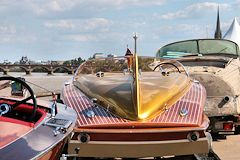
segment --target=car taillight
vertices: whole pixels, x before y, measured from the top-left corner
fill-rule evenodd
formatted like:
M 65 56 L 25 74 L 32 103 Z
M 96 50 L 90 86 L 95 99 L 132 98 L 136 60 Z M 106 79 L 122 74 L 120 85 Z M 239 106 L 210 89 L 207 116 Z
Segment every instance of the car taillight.
M 228 131 L 233 129 L 233 123 L 231 122 L 226 122 L 224 123 L 223 124 L 223 129 Z

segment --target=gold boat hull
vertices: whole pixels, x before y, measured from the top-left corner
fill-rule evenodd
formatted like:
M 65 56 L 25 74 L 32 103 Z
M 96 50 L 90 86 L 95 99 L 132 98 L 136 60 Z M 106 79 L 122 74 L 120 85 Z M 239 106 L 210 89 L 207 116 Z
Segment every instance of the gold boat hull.
M 82 91 L 90 97 L 97 99 L 99 104 L 103 106 L 108 106 L 110 111 L 115 114 L 121 117 L 132 120 L 143 120 L 148 119 L 168 108 L 178 100 L 188 91 L 191 86 L 191 82 L 189 78 L 182 74 L 173 74 L 169 76 L 164 77 L 159 73 L 149 72 L 145 72 L 147 73 L 142 73 L 141 78 L 138 83 L 138 88 L 134 85 L 135 81 L 133 79 L 131 75 L 124 75 L 121 73 L 106 73 L 103 77 L 99 78 L 94 75 L 85 75 L 79 76 L 77 80 L 74 84 Z M 138 95 L 136 92 L 137 88 L 139 91 Z

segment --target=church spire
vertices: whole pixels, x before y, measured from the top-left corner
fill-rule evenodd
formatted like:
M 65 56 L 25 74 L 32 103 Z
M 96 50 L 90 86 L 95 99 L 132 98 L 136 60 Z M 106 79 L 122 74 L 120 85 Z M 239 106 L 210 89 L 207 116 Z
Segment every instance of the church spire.
M 217 39 L 221 39 L 222 37 L 221 28 L 220 30 L 220 25 L 219 12 L 219 6 L 218 8 L 217 21 L 215 34 L 214 38 Z

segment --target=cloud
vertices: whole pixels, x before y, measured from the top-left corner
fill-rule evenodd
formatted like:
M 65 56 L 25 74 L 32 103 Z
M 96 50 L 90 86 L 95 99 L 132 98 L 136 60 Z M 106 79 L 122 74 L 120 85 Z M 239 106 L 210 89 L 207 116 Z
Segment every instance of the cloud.
M 35 34 L 28 30 L 23 28 L 19 28 L 17 29 L 15 25 L 11 24 L 0 24 L 0 37 L 1 35 L 0 43 L 16 43 L 14 42 L 21 43 L 28 43 L 33 42 L 37 40 L 37 38 Z
M 5 35 L 1 35 L 0 43 L 7 43 L 8 45 L 13 43 L 26 44 L 34 43 L 37 39 L 37 37 L 33 34 L 3 34 Z
M 12 2 L 9 0 L 1 0 L 0 3 L 0 11 L 5 11 L 9 8 L 7 7 L 12 5 Z
M 105 8 L 112 8 L 112 7 L 120 9 L 122 8 L 134 6 L 138 6 L 142 7 L 145 6 L 162 5 L 167 1 L 165 0 L 113 0 L 115 1 L 111 0 L 100 0 L 102 1 L 96 0 L 90 0 L 86 3 L 88 3 L 88 5 L 95 5 L 96 7 Z
M 92 35 L 67 35 L 69 36 L 65 36 L 65 39 L 73 41 L 84 42 L 92 41 L 97 40 L 97 37 L 96 37 Z
M 58 29 L 67 30 L 71 30 L 74 32 L 85 32 L 94 31 L 98 32 L 105 31 L 109 28 L 112 23 L 112 22 L 107 19 L 103 18 L 89 18 L 91 19 L 87 19 L 81 20 L 83 19 L 75 20 L 77 19 L 71 20 L 53 20 L 44 22 L 44 26 L 51 29 Z
M 0 34 L 15 34 L 16 33 L 16 29 L 14 25 L 0 25 Z
M 235 2 L 235 6 L 240 7 L 240 0 L 236 0 Z
M 176 26 L 173 25 L 169 26 L 164 26 L 164 25 L 156 29 L 154 32 L 160 35 L 165 35 L 179 33 L 183 34 L 184 32 L 184 34 L 189 33 L 193 33 L 195 34 L 200 32 L 205 31 L 205 30 L 204 26 L 196 24 L 178 24 L 177 27 L 178 28 L 176 31 Z
M 86 20 L 84 26 L 85 30 L 92 30 L 98 28 L 106 27 L 110 25 L 111 23 L 110 21 L 104 18 L 94 18 L 92 19 Z
M 202 15 L 204 15 L 207 11 L 216 10 L 218 6 L 219 6 L 221 10 L 229 9 L 230 7 L 230 5 L 228 4 L 220 4 L 212 2 L 205 2 L 203 3 L 197 3 L 186 7 L 186 8 L 176 12 L 173 12 L 162 15 L 155 14 L 155 16 L 159 17 L 161 19 L 170 20 L 174 19 L 194 17 Z
M 69 10 L 74 7 L 74 6 L 78 4 L 78 1 L 76 0 L 45 0 L 39 1 L 25 0 L 25 3 L 29 5 L 26 6 L 29 8 L 34 12 L 39 15 L 44 15 L 53 12 L 63 12 L 67 10 Z
M 90 18 L 92 19 L 80 20 L 60 20 L 48 21 L 43 25 L 46 27 L 52 29 L 61 29 L 61 34 L 57 34 L 57 39 L 63 41 L 69 41 L 84 42 L 99 41 L 107 38 L 108 36 L 108 30 L 112 24 L 112 22 L 104 18 Z
M 160 28 L 155 28 L 153 29 L 151 37 L 153 37 L 155 41 L 160 42 L 161 42 L 164 44 L 172 43 L 172 42 L 176 41 L 189 39 L 202 38 L 213 37 L 213 33 L 211 31 L 213 27 L 214 26 L 206 26 L 201 24 L 197 24 L 191 23 L 193 24 L 182 23 L 178 23 L 176 27 L 176 25 L 163 25 L 158 27 Z M 177 30 L 175 29 L 178 28 Z
M 9 42 L 17 39 L 15 39 L 16 37 L 16 31 L 17 33 L 15 26 L 13 25 L 9 25 L 3 24 L 1 25 L 0 26 L 0 37 L 1 35 L 0 43 Z
M 78 19 L 95 18 L 100 15 L 104 12 L 109 12 L 119 10 L 129 9 L 141 7 L 159 6 L 165 4 L 167 0 L 34 0 L 36 1 L 30 0 L 23 0 L 21 1 L 17 0 L 0 0 L 0 11 L 1 15 L 5 14 L 6 15 L 22 16 L 27 17 L 34 18 L 38 18 L 57 19 L 55 20 L 64 19 Z
M 75 28 L 75 24 L 70 20 L 57 20 L 55 21 L 48 21 L 44 23 L 44 26 L 48 28 L 52 28 L 65 29 L 73 29 Z
M 162 5 L 167 1 L 165 0 L 46 0 L 36 1 L 28 0 L 24 0 L 25 4 L 27 4 L 26 7 L 27 7 L 32 11 L 38 15 L 46 15 L 56 13 L 62 13 L 72 10 L 77 10 L 80 12 L 88 11 L 96 12 L 101 10 L 112 9 L 123 9 L 127 7 L 142 7 L 151 6 Z

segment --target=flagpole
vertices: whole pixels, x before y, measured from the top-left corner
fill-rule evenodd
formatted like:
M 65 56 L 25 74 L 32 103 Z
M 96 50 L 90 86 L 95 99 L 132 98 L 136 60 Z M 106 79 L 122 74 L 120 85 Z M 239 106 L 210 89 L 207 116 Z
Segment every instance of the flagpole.
M 133 37 L 134 39 L 134 47 L 135 45 L 134 52 L 136 55 L 137 51 L 137 37 L 138 39 L 136 32 L 135 32 Z

